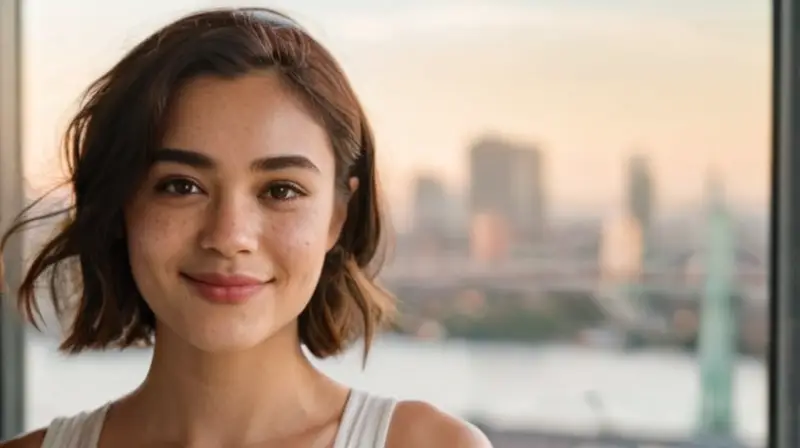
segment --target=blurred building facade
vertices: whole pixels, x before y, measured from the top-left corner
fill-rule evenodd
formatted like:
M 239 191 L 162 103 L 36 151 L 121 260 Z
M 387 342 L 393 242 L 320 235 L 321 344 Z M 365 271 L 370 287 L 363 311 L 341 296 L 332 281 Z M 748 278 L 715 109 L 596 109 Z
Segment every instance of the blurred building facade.
M 653 174 L 649 158 L 645 155 L 641 154 L 637 154 L 630 157 L 628 161 L 627 174 L 628 178 L 627 189 L 627 207 L 633 218 L 639 223 L 641 231 L 646 238 L 650 233 L 654 221 L 655 201 L 655 188 Z
M 541 241 L 545 236 L 547 220 L 545 198 L 544 160 L 541 150 L 534 145 L 515 142 L 495 136 L 486 136 L 474 141 L 469 150 L 469 210 L 471 217 L 471 226 L 485 227 L 489 215 L 495 228 L 499 228 L 497 223 L 502 220 L 508 233 L 509 244 L 517 250 Z M 478 235 L 483 232 L 479 229 L 473 229 L 471 235 Z
M 602 279 L 611 282 L 629 282 L 637 280 L 643 267 L 643 255 L 644 249 L 642 228 L 638 219 L 630 213 L 626 211 L 619 214 L 611 216 L 603 223 L 599 259 L 599 263 Z

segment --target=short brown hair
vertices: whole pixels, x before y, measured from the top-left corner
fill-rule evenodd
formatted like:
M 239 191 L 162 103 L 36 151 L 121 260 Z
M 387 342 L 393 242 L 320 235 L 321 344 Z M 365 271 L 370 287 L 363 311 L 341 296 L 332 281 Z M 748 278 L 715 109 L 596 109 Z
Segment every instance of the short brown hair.
M 39 315 L 34 288 L 41 277 L 49 276 L 51 298 L 58 314 L 63 316 L 68 298 L 64 285 L 79 284 L 72 324 L 60 348 L 68 352 L 153 343 L 155 316 L 141 296 L 132 276 L 125 239 L 120 237 L 123 227 L 123 208 L 135 192 L 153 160 L 153 154 L 165 132 L 165 114 L 176 91 L 191 78 L 202 75 L 236 77 L 258 69 L 276 70 L 326 129 L 335 155 L 337 189 L 347 194 L 350 177 L 357 177 L 360 186 L 348 201 L 348 215 L 338 242 L 326 257 L 322 275 L 308 306 L 299 317 L 299 339 L 314 355 L 321 358 L 337 354 L 358 338 L 365 337 L 365 358 L 376 329 L 386 321 L 394 307 L 390 296 L 374 281 L 385 257 L 387 226 L 376 173 L 374 137 L 363 110 L 347 78 L 332 55 L 289 17 L 269 9 L 250 8 L 242 9 L 217 9 L 196 13 L 173 22 L 143 41 L 87 89 L 79 111 L 70 123 L 63 142 L 69 173 L 68 184 L 74 192 L 74 204 L 57 212 L 29 218 L 31 206 L 25 209 L 1 239 L 0 250 L 11 236 L 33 223 L 57 216 L 65 217 L 59 232 L 43 246 L 33 260 L 21 284 L 17 304 L 34 326 Z

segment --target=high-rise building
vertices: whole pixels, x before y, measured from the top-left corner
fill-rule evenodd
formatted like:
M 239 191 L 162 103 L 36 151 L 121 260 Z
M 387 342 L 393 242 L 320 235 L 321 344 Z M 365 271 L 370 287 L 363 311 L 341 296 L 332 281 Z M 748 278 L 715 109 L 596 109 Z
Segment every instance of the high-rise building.
M 469 198 L 470 214 L 474 216 L 487 214 L 504 217 L 512 234 L 511 240 L 515 242 L 534 242 L 541 239 L 545 231 L 546 221 L 544 178 L 544 170 L 541 152 L 536 146 L 513 142 L 497 137 L 489 136 L 477 140 L 470 149 L 470 189 Z
M 638 221 L 646 238 L 649 233 L 652 224 L 654 208 L 655 194 L 655 188 L 653 176 L 648 157 L 639 154 L 631 157 L 628 163 L 627 206 L 628 210 L 634 218 Z
M 441 180 L 431 175 L 420 175 L 415 178 L 413 188 L 413 224 L 412 226 L 414 233 L 430 233 L 438 235 L 446 232 L 450 222 L 448 194 Z
M 602 279 L 612 282 L 632 282 L 637 280 L 642 271 L 643 255 L 642 234 L 639 222 L 627 210 L 619 214 L 611 216 L 603 222 L 600 246 L 599 262 Z
M 472 215 L 470 223 L 470 257 L 474 260 L 482 262 L 491 262 L 500 261 L 508 258 L 510 247 L 510 232 L 505 217 L 489 212 Z

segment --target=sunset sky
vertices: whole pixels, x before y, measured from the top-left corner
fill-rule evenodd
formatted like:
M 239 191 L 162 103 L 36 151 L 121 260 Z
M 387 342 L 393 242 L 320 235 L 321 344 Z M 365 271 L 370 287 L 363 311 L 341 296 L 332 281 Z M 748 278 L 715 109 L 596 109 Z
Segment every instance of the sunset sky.
M 438 172 L 454 190 L 465 185 L 466 149 L 472 139 L 488 131 L 539 144 L 546 154 L 548 195 L 556 210 L 618 204 L 623 193 L 625 158 L 637 150 L 652 156 L 660 204 L 670 207 L 698 201 L 709 165 L 724 176 L 730 196 L 742 204 L 767 207 L 770 123 L 770 3 L 760 0 L 286 0 L 249 2 L 253 5 L 276 7 L 297 17 L 340 58 L 369 112 L 377 133 L 384 180 L 397 209 L 406 208 L 408 183 L 416 172 Z M 236 5 L 240 2 L 189 0 L 67 1 L 27 0 L 24 11 L 24 132 L 28 181 L 38 190 L 57 180 L 56 150 L 58 138 L 81 90 L 141 38 L 182 14 L 202 7 Z

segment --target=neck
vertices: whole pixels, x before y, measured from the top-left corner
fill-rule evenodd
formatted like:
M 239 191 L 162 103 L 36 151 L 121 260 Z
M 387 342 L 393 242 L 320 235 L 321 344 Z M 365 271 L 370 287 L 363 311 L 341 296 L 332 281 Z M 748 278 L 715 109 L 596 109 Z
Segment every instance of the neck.
M 285 329 L 257 347 L 232 353 L 212 354 L 198 350 L 167 330 L 158 331 L 151 366 L 144 382 L 127 400 L 135 421 L 141 422 L 140 430 L 156 439 L 188 445 L 225 446 L 285 438 L 314 426 L 327 424 L 332 415 L 337 418 L 346 400 L 347 391 L 315 369 L 303 353 L 297 335 L 296 325 Z

